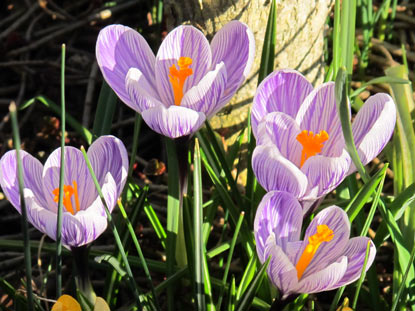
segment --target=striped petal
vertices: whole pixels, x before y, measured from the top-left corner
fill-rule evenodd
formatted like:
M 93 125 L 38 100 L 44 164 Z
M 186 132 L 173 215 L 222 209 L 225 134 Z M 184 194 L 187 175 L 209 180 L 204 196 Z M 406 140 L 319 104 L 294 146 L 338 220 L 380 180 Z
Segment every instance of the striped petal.
M 268 238 L 266 242 L 264 253 L 264 261 L 269 257 L 271 257 L 269 265 L 267 269 L 268 276 L 271 281 L 281 292 L 284 298 L 290 294 L 291 294 L 292 290 L 298 286 L 297 271 L 280 246 L 277 245 L 274 234 L 271 234 Z
M 264 79 L 258 87 L 255 95 L 251 113 L 251 122 L 254 135 L 257 137 L 257 127 L 260 121 L 268 114 L 272 112 L 282 112 L 294 118 L 296 118 L 297 113 L 306 97 L 312 92 L 313 88 L 312 86 L 302 74 L 294 70 L 285 69 L 281 70 L 275 71 Z
M 129 69 L 133 67 L 139 69 L 146 78 L 150 89 L 155 92 L 156 88 L 155 77 L 155 56 L 145 39 L 136 31 L 128 27 L 120 25 L 109 25 L 100 31 L 96 45 L 96 55 L 98 64 L 104 77 L 107 82 L 116 93 L 122 101 L 128 105 L 131 105 L 130 99 L 125 86 L 125 79 Z
M 245 24 L 235 20 L 228 23 L 218 31 L 212 40 L 211 45 L 213 59 L 212 60 L 213 65 L 223 62 L 225 63 L 228 78 L 226 82 L 226 87 L 221 99 L 220 104 L 221 107 L 226 104 L 245 80 L 250 73 L 255 53 L 255 42 L 253 34 L 246 24 Z
M 358 113 L 352 125 L 353 135 L 360 159 L 365 166 L 368 163 L 380 153 L 392 136 L 396 121 L 396 109 L 392 98 L 387 94 L 383 93 L 379 93 L 368 98 L 368 99 Z M 355 170 L 354 165 L 351 170 L 351 172 Z
M 147 80 L 140 70 L 136 68 L 130 68 L 126 76 L 125 84 L 128 95 L 129 95 L 130 101 L 127 105 L 134 110 L 140 113 L 145 110 L 164 104 L 157 99 L 158 95 L 154 94 Z
M 336 285 L 346 272 L 347 268 L 347 257 L 341 256 L 338 262 L 335 262 L 323 267 L 322 269 L 315 273 L 301 279 L 298 284 L 297 288 L 294 289 L 294 292 L 301 293 L 313 293 L 330 290 L 337 287 Z
M 156 132 L 165 136 L 172 138 L 176 138 L 193 134 L 195 132 L 201 127 L 206 119 L 205 115 L 201 112 L 197 112 L 187 108 L 179 106 L 172 106 L 167 109 L 163 106 L 159 106 L 143 111 L 142 116 L 147 125 Z
M 351 161 L 349 156 L 346 150 L 345 149 L 340 157 L 328 157 L 320 155 L 313 156 L 307 159 L 301 169 L 302 172 L 307 176 L 308 184 L 307 199 L 312 199 L 314 200 L 328 193 L 336 188 L 347 175 Z
M 181 103 L 181 106 L 204 113 L 208 118 L 213 115 L 223 107 L 219 104 L 219 100 L 223 94 L 227 79 L 226 67 L 222 61 L 221 63 L 216 66 L 215 70 L 209 72 L 201 79 L 199 83 L 191 88 L 184 96 Z
M 115 182 L 117 197 L 121 194 L 126 181 L 128 169 L 128 155 L 125 147 L 121 140 L 113 136 L 109 135 L 107 136 L 102 136 L 95 140 L 88 150 L 87 155 L 99 183 L 100 183 L 101 187 L 104 183 L 107 173 L 110 173 Z
M 202 32 L 191 26 L 178 26 L 168 34 L 162 43 L 156 57 L 155 72 L 158 92 L 162 102 L 169 106 L 174 104 L 174 99 L 172 87 L 169 79 L 170 67 L 175 64 L 176 68 L 180 57 L 189 57 L 193 60 L 190 66 L 194 72 L 186 80 L 183 89 L 183 95 L 191 88 L 199 83 L 211 66 L 211 52 L 209 44 Z
M 337 109 L 334 90 L 335 85 L 332 81 L 321 85 L 309 94 L 300 108 L 297 115 L 296 120 L 302 130 L 312 131 L 314 133 L 318 133 L 323 130 L 327 132 L 329 136 L 328 141 L 324 143 L 324 146 L 320 154 L 325 156 L 336 157 L 340 156 L 343 150 L 344 144 L 338 144 L 339 141 L 343 140 L 343 135 Z
M 306 175 L 291 162 L 282 156 L 274 146 L 266 145 L 259 145 L 254 150 L 252 160 L 252 166 L 259 183 L 263 186 L 266 191 L 278 190 L 290 193 L 297 198 L 302 198 L 306 191 L 308 182 Z
M 257 136 L 257 145 L 269 139 L 278 149 L 281 154 L 300 168 L 302 149 L 303 148 L 296 138 L 301 131 L 295 120 L 287 114 L 279 112 L 272 112 L 264 117 L 259 127 L 265 126 L 265 133 Z M 264 141 L 264 136 L 266 137 Z
M 370 267 L 375 259 L 376 251 L 376 247 L 370 239 L 366 237 L 357 237 L 350 239 L 348 243 L 345 248 L 343 255 L 348 257 L 348 264 L 347 269 L 343 277 L 336 283 L 334 288 L 340 287 L 351 283 L 355 281 L 360 277 L 363 267 L 365 259 L 368 242 L 370 245 L 369 254 L 367 263 L 366 268 L 366 272 Z
M 86 209 L 95 199 L 97 195 L 97 190 L 96 190 L 92 179 L 81 151 L 73 147 L 67 146 L 65 150 L 64 158 L 65 162 L 64 175 L 64 185 L 73 185 L 74 180 L 77 184 L 80 207 L 81 210 Z M 45 164 L 42 175 L 43 181 L 43 189 L 45 197 L 49 207 L 56 213 L 57 207 L 57 203 L 53 201 L 54 196 L 53 194 L 53 190 L 59 187 L 60 163 L 61 150 L 59 147 L 49 156 Z M 73 202 L 73 206 L 75 206 L 75 202 Z
M 278 191 L 273 191 L 266 194 L 263 198 L 258 207 L 254 223 L 254 229 L 257 251 L 258 255 L 262 262 L 266 260 L 264 253 L 268 237 L 273 233 L 275 242 L 285 253 L 286 247 L 288 242 L 297 241 L 300 237 L 303 214 L 301 206 L 296 198 L 289 193 Z
M 0 160 L 0 183 L 4 193 L 13 206 L 20 212 L 20 204 L 19 189 L 17 173 L 17 162 L 16 151 L 13 150 L 6 153 Z M 46 205 L 43 193 L 42 184 L 42 175 L 43 165 L 35 158 L 25 151 L 21 150 L 20 152 L 20 156 L 22 163 L 23 172 L 24 188 L 30 189 L 36 198 L 39 205 Z
M 311 222 L 307 229 L 304 237 L 303 244 L 295 260 L 296 264 L 297 263 L 306 246 L 309 242 L 308 240 L 310 236 L 316 234 L 318 225 L 327 225 L 333 232 L 333 237 L 331 241 L 327 242 L 322 242 L 312 259 L 312 260 L 304 272 L 302 279 L 304 279 L 325 268 L 343 255 L 346 246 L 349 240 L 350 230 L 350 223 L 347 214 L 340 208 L 336 206 L 331 206 L 320 211 L 317 215 Z

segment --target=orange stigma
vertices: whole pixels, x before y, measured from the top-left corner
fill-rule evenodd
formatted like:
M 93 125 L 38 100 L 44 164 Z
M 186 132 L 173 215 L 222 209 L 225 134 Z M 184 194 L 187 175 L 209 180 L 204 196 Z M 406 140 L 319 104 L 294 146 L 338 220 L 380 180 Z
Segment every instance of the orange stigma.
M 310 157 L 315 155 L 320 152 L 324 145 L 323 143 L 329 139 L 329 136 L 327 132 L 323 130 L 316 134 L 311 131 L 304 130 L 299 134 L 297 135 L 296 139 L 302 144 L 303 148 L 302 152 L 301 159 L 300 167 L 302 167 L 305 161 Z
M 193 69 L 188 67 L 192 64 L 192 59 L 189 57 L 180 57 L 178 61 L 179 70 L 178 71 L 174 63 L 169 69 L 170 73 L 169 75 L 169 79 L 173 89 L 175 105 L 179 106 L 183 97 L 183 87 L 187 77 L 193 74 Z
M 310 263 L 317 250 L 322 242 L 327 242 L 331 241 L 334 236 L 333 232 L 327 225 L 323 224 L 317 226 L 317 233 L 313 235 L 308 238 L 308 243 L 296 265 L 297 274 L 298 280 L 301 278 L 305 270 Z
M 77 214 L 76 213 L 76 212 L 80 211 L 80 207 L 78 193 L 77 185 L 76 181 L 73 181 L 73 187 L 70 185 L 64 185 L 63 198 L 63 204 L 66 210 L 72 214 L 73 215 Z M 59 201 L 59 188 L 55 188 L 52 193 L 54 194 L 54 201 L 57 202 Z M 76 210 L 74 210 L 71 199 L 72 195 L 74 195 L 75 203 Z

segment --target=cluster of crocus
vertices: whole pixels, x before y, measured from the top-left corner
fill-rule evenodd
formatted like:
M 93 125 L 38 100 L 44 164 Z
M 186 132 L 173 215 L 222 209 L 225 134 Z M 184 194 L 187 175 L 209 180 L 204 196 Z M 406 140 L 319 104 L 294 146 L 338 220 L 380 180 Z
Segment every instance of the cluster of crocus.
M 144 120 L 151 129 L 165 136 L 172 138 L 191 135 L 201 127 L 206 119 L 210 118 L 228 102 L 244 81 L 250 71 L 254 56 L 255 44 L 252 32 L 246 25 L 238 21 L 232 21 L 217 32 L 210 45 L 203 33 L 191 26 L 179 26 L 169 33 L 163 41 L 156 56 L 155 56 L 144 38 L 136 31 L 128 27 L 120 25 L 111 25 L 101 30 L 97 40 L 96 53 L 98 64 L 105 79 L 124 103 L 141 114 Z
M 76 248 L 87 244 L 93 241 L 104 232 L 107 226 L 107 218 L 105 210 L 94 184 L 81 151 L 73 147 L 65 147 L 64 189 L 62 223 L 62 244 L 69 248 Z M 57 148 L 47 159 L 45 165 L 25 151 L 20 151 L 23 169 L 24 187 L 24 196 L 27 209 L 28 221 L 40 231 L 56 240 L 58 199 L 59 195 L 60 157 L 61 149 Z M 101 136 L 88 149 L 87 155 L 102 190 L 108 208 L 112 211 L 122 191 L 126 181 L 128 166 L 128 158 L 126 150 L 123 144 L 118 138 L 111 136 Z M 0 184 L 6 196 L 15 208 L 20 212 L 20 201 L 17 174 L 17 159 L 15 150 L 6 153 L 0 160 Z
M 335 99 L 334 82 L 325 83 L 315 89 L 311 85 L 301 74 L 293 70 L 280 70 L 272 73 L 260 84 L 255 95 L 252 110 L 252 129 L 257 141 L 257 145 L 253 153 L 252 166 L 259 183 L 268 191 L 258 207 L 254 227 L 257 250 L 260 261 L 264 262 L 271 256 L 268 272 L 271 281 L 282 292 L 282 300 L 297 293 L 312 293 L 334 289 L 349 284 L 361 276 L 368 246 L 367 270 L 373 262 L 376 251 L 373 243 L 366 236 L 349 239 L 350 231 L 350 223 L 346 213 L 337 206 L 328 207 L 316 215 L 308 227 L 301 242 L 300 237 L 303 217 L 315 202 L 333 189 L 349 174 L 353 172 L 355 168 L 346 149 Z M 384 147 L 392 135 L 396 119 L 396 109 L 392 98 L 386 94 L 377 94 L 369 98 L 356 116 L 352 125 L 353 135 L 360 159 L 365 165 L 372 160 Z
M 280 70 L 272 73 L 260 84 L 255 95 L 252 110 L 252 129 L 257 141 L 257 146 L 254 151 L 252 161 L 252 166 L 259 183 L 268 191 L 279 190 L 289 192 L 298 198 L 306 212 L 312 203 L 331 191 L 349 174 L 353 172 L 355 168 L 345 148 L 345 144 L 337 109 L 333 82 L 325 83 L 314 89 L 308 81 L 299 72 L 292 70 Z M 384 147 L 392 135 L 396 119 L 396 108 L 392 99 L 388 94 L 380 93 L 368 98 L 366 102 L 357 114 L 352 125 L 353 134 L 358 153 L 364 165 L 371 161 Z

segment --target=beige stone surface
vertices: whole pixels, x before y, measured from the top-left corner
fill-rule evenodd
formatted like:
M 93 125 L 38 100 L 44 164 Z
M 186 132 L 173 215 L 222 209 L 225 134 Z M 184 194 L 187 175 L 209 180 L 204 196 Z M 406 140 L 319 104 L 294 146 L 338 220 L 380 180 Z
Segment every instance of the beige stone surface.
M 246 23 L 254 33 L 256 44 L 256 52 L 255 61 L 251 73 L 246 81 L 233 98 L 229 104 L 224 107 L 220 113 L 211 120 L 211 125 L 227 138 L 227 143 L 231 144 L 236 136 L 237 130 L 242 128 L 246 123 L 248 112 L 256 89 L 259 66 L 270 5 L 270 1 L 256 0 L 183 0 L 177 1 L 165 0 L 165 19 L 169 30 L 182 23 L 192 24 L 202 30 L 209 39 L 224 25 L 231 20 L 236 19 Z M 275 68 L 292 68 L 304 73 L 314 85 L 322 83 L 324 71 L 322 59 L 324 39 L 324 28 L 328 14 L 334 1 L 330 0 L 277 0 L 277 44 L 275 56 Z

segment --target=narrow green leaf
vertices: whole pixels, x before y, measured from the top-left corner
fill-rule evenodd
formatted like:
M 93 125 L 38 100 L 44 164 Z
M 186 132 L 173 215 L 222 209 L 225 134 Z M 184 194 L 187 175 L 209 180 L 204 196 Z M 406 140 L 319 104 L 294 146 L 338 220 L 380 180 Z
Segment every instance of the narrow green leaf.
M 224 274 L 222 279 L 223 287 L 220 288 L 220 291 L 217 305 L 216 309 L 221 311 L 221 305 L 223 297 L 224 289 L 225 286 L 227 282 L 227 278 L 229 271 L 230 265 L 231 263 L 234 250 L 238 236 L 244 217 L 245 213 L 241 212 L 240 216 L 237 223 L 234 234 L 232 239 L 225 269 Z
M 149 203 L 144 206 L 144 210 L 152 226 L 164 249 L 166 248 L 166 240 L 167 236 L 165 231 L 158 217 L 153 208 Z
M 102 255 L 94 258 L 95 261 L 99 263 L 100 263 L 103 261 L 104 261 L 110 264 L 118 273 L 121 277 L 124 277 L 126 274 L 125 270 L 121 267 L 121 264 L 115 256 L 108 254 L 106 255 Z
M 236 297 L 236 301 L 240 301 L 240 299 L 245 292 L 255 275 L 257 261 L 256 256 L 251 256 L 249 261 L 246 267 L 238 288 Z
M 65 44 L 62 45 L 61 66 L 61 152 L 60 163 L 59 186 L 59 193 L 57 215 L 56 247 L 56 294 L 59 298 L 62 294 L 62 243 L 61 239 L 62 223 L 63 201 L 64 193 L 64 185 L 65 153 L 65 132 L 66 116 L 65 109 L 65 59 L 66 49 Z
M 114 115 L 115 109 L 117 102 L 117 96 L 108 84 L 104 80 L 103 82 L 99 97 L 92 131 L 95 137 L 101 137 L 99 136 L 110 134 L 112 122 Z
M 346 148 L 348 152 L 351 157 L 354 164 L 365 182 L 369 180 L 368 174 L 367 174 L 363 165 L 359 157 L 354 140 L 353 136 L 351 123 L 350 119 L 349 102 L 347 95 L 348 86 L 347 73 L 343 67 L 338 70 L 335 86 L 336 101 L 338 106 L 339 115 L 341 123 L 343 134 L 345 140 Z M 348 1 L 342 3 L 347 3 Z
M 360 289 L 363 283 L 366 273 L 366 268 L 369 254 L 370 248 L 370 240 L 367 245 L 365 256 L 364 264 L 363 265 L 361 274 L 359 279 L 357 283 L 355 294 L 352 305 L 352 309 L 355 310 L 356 310 L 357 301 L 359 296 Z
M 137 307 L 141 310 L 142 308 L 141 304 L 141 300 L 135 280 L 132 273 L 130 265 L 120 238 L 117 229 L 113 220 L 100 186 L 87 155 L 85 150 L 82 146 L 80 148 L 85 160 L 89 171 L 93 180 L 98 193 L 105 210 L 107 217 L 109 223 L 115 239 L 118 248 L 121 254 L 123 263 L 125 267 L 130 285 L 132 291 L 136 300 Z
M 168 159 L 168 191 L 167 214 L 167 234 L 166 245 L 167 267 L 167 277 L 170 277 L 174 272 L 174 268 L 176 256 L 176 243 L 179 229 L 180 207 L 180 185 L 178 181 L 180 179 L 179 174 L 179 166 L 177 156 L 176 147 L 173 140 L 166 138 L 166 144 Z M 171 311 L 175 310 L 174 302 L 175 300 L 174 293 L 175 289 L 173 285 L 168 286 L 168 310 Z
M 258 84 L 270 73 L 274 70 L 275 53 L 276 41 L 277 21 L 277 17 L 276 0 L 272 0 L 269 13 L 268 18 L 262 51 L 260 67 L 258 75 Z
M 200 153 L 198 139 L 195 139 L 194 156 L 193 186 L 194 196 L 194 201 L 193 206 L 194 210 L 193 214 L 194 218 L 193 219 L 194 239 L 195 243 L 194 248 L 194 276 L 196 288 L 196 294 L 197 310 L 206 311 L 206 306 L 204 290 L 205 281 L 203 276 L 204 266 L 203 262 L 204 252 L 204 248 L 202 232 L 203 218 L 203 199 L 201 173 L 201 168 Z
M 228 305 L 227 310 L 230 311 L 234 311 L 236 306 L 235 307 L 236 299 L 236 287 L 235 278 L 233 275 L 232 278 L 231 285 L 228 292 Z
M 395 311 L 398 305 L 400 298 L 402 295 L 403 291 L 406 286 L 406 282 L 410 273 L 410 270 L 413 265 L 415 254 L 415 243 L 414 246 L 412 248 L 410 256 L 408 261 L 407 266 L 403 275 L 402 281 L 399 287 L 398 293 L 397 294 L 393 302 L 393 304 L 391 310 L 391 311 Z M 413 279 L 410 279 L 412 283 Z
M 22 232 L 24 244 L 24 252 L 25 268 L 27 283 L 26 290 L 27 288 L 27 307 L 29 311 L 33 311 L 34 309 L 33 293 L 32 284 L 32 274 L 31 270 L 32 268 L 31 259 L 30 242 L 28 228 L 27 212 L 25 199 L 24 194 L 24 180 L 23 173 L 22 160 L 20 154 L 20 144 L 21 146 L 19 131 L 17 116 L 16 106 L 14 102 L 12 102 L 9 107 L 10 114 L 11 118 L 13 137 L 13 141 L 16 154 L 17 166 L 18 182 L 20 202 L 21 216 L 21 220 Z
M 353 198 L 345 209 L 349 217 L 350 222 L 354 222 L 353 221 L 359 213 L 363 207 L 372 196 L 379 184 L 384 180 L 387 168 L 387 166 L 385 166 L 380 170 L 365 183 L 363 187 L 359 189 L 358 193 Z
M 251 304 L 255 294 L 260 286 L 264 277 L 266 273 L 267 268 L 271 258 L 268 258 L 266 262 L 264 263 L 259 271 L 248 287 L 242 298 L 238 304 L 237 311 L 241 311 L 248 310 L 248 309 Z
M 408 80 L 403 78 L 390 76 L 381 76 L 383 77 L 379 77 L 369 80 L 369 81 L 362 84 L 363 85 L 351 93 L 350 98 L 352 99 L 354 98 L 364 91 L 367 87 L 367 86 L 375 84 L 387 83 L 392 84 L 392 83 L 397 84 L 411 84 L 411 81 Z

